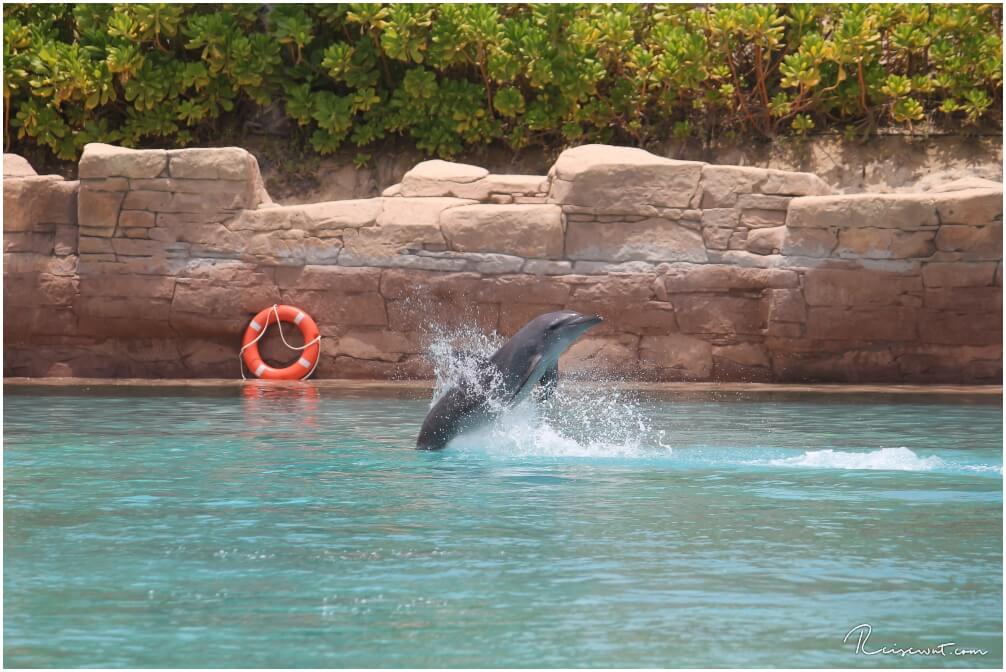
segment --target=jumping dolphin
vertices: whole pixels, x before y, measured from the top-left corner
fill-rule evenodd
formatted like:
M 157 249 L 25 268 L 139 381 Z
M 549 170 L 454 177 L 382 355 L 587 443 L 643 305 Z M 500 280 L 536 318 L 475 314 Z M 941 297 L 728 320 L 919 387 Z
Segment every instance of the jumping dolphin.
M 429 412 L 424 421 L 417 440 L 417 450 L 440 450 L 457 435 L 485 424 L 495 416 L 526 399 L 536 385 L 541 385 L 543 397 L 547 398 L 556 385 L 558 377 L 558 361 L 561 354 L 588 329 L 602 321 L 602 317 L 585 315 L 572 311 L 559 311 L 541 315 L 531 320 L 485 362 L 476 381 L 465 381 L 448 390 Z

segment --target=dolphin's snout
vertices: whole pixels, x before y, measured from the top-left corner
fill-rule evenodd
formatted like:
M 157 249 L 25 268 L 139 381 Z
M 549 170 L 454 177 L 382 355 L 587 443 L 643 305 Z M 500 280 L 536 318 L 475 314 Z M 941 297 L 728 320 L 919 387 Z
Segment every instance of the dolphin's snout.
M 603 322 L 603 318 L 599 315 L 589 315 L 579 314 L 567 321 L 565 326 L 570 327 L 579 326 L 586 327 L 590 327 Z

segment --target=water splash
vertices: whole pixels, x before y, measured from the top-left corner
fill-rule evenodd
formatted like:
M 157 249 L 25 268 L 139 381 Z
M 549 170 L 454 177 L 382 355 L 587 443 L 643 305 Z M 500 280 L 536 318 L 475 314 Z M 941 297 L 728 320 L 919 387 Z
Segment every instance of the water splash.
M 547 401 L 530 398 L 512 408 L 497 407 L 498 414 L 490 424 L 455 438 L 450 445 L 452 449 L 509 456 L 593 457 L 650 457 L 671 454 L 671 448 L 664 443 L 664 431 L 654 431 L 636 394 L 600 385 L 585 387 L 565 379 L 560 370 L 560 384 Z M 431 406 L 450 388 L 459 384 L 473 385 L 489 392 L 500 380 L 487 372 L 485 362 L 506 340 L 495 332 L 487 334 L 471 324 L 459 327 L 431 326 L 429 330 L 430 343 L 428 351 L 437 378 Z M 605 379 L 596 372 L 591 378 L 594 382 Z
M 828 449 L 806 452 L 799 456 L 770 460 L 769 464 L 777 466 L 790 466 L 815 468 L 872 470 L 915 471 L 928 471 L 945 468 L 947 464 L 938 456 L 921 457 L 906 447 L 896 448 L 884 448 L 867 452 L 850 452 Z
M 450 388 L 462 384 L 477 387 L 499 384 L 498 378 L 492 376 L 488 382 L 485 376 L 486 368 L 485 363 L 497 349 L 505 343 L 505 339 L 494 331 L 488 334 L 470 324 L 459 327 L 452 327 L 436 324 L 428 328 L 429 347 L 428 354 L 433 364 L 433 369 L 436 381 L 434 392 L 430 404 L 431 408 Z

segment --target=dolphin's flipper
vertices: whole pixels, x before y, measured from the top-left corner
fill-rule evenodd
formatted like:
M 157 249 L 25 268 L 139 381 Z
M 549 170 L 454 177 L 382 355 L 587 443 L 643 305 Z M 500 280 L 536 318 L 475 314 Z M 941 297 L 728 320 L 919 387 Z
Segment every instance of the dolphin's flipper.
M 543 402 L 548 400 L 552 395 L 558 383 L 558 362 L 546 370 L 540 381 L 537 398 Z
M 542 358 L 542 354 L 536 354 L 529 358 L 525 371 L 521 372 L 519 382 L 513 389 L 511 394 L 509 395 L 508 402 L 512 402 L 517 397 L 521 390 L 525 388 L 536 370 Z

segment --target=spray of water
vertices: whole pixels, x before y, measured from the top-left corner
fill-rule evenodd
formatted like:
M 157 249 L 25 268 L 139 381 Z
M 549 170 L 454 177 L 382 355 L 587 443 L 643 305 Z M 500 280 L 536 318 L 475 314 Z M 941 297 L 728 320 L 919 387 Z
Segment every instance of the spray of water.
M 632 393 L 601 385 L 584 386 L 564 378 L 560 371 L 560 385 L 546 402 L 534 395 L 514 408 L 497 407 L 495 420 L 482 428 L 459 436 L 451 444 L 452 449 L 515 456 L 651 457 L 656 454 L 669 455 L 671 450 L 664 442 L 663 431 L 652 431 L 641 402 Z M 429 354 L 437 379 L 431 406 L 450 388 L 459 384 L 472 385 L 490 392 L 497 382 L 485 365 L 486 361 L 506 340 L 494 332 L 487 334 L 470 323 L 457 327 L 438 325 L 429 327 Z M 590 380 L 604 382 L 604 375 L 595 371 Z

